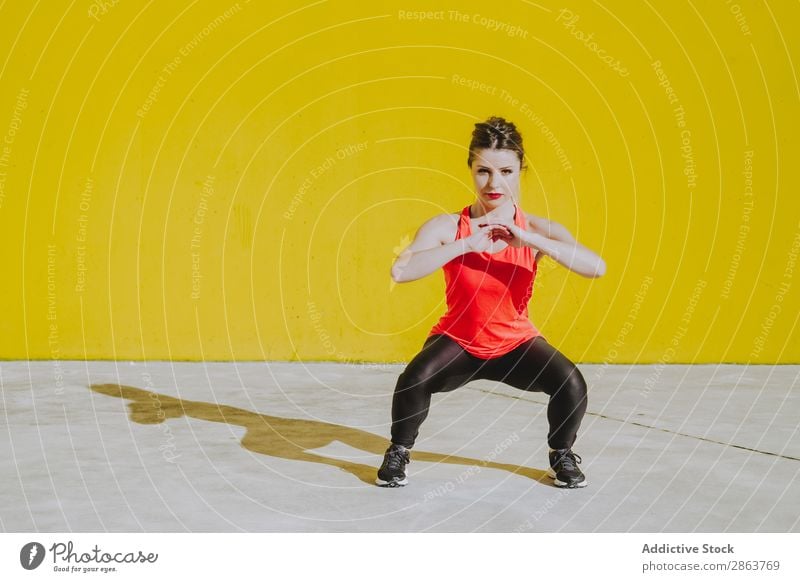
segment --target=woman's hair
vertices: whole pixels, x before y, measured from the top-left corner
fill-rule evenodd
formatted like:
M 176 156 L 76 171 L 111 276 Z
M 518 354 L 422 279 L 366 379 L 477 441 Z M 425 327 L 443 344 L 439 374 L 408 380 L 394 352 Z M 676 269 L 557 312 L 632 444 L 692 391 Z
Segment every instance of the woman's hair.
M 476 123 L 469 148 L 468 164 L 470 168 L 478 150 L 483 149 L 506 149 L 514 151 L 520 160 L 521 169 L 525 169 L 524 152 L 522 138 L 515 125 L 501 117 L 491 116 L 484 122 Z

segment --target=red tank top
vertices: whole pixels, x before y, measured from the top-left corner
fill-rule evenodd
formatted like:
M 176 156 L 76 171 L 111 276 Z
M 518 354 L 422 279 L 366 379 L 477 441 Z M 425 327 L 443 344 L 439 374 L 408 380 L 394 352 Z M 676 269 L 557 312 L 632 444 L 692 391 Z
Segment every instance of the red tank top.
M 443 266 L 446 288 L 447 311 L 428 335 L 445 334 L 461 345 L 469 353 L 484 360 L 504 355 L 531 338 L 542 335 L 529 319 L 527 305 L 532 295 L 537 266 L 534 256 L 534 250 L 529 247 L 516 248 L 509 246 L 494 254 L 487 252 L 469 252 L 450 261 Z M 470 219 L 470 206 L 466 206 L 460 214 L 456 239 L 469 237 L 472 233 Z M 526 220 L 523 213 L 515 207 L 515 224 L 526 230 Z

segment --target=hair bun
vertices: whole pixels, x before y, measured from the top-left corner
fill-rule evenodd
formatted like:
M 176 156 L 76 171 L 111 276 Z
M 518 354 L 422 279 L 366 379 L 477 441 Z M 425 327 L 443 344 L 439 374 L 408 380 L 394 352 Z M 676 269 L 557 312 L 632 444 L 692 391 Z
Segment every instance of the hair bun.
M 469 148 L 468 163 L 470 167 L 477 151 L 481 149 L 509 149 L 516 153 L 520 161 L 521 168 L 525 167 L 522 139 L 514 123 L 498 116 L 491 116 L 483 122 L 475 123 L 475 127 L 472 133 L 472 138 Z

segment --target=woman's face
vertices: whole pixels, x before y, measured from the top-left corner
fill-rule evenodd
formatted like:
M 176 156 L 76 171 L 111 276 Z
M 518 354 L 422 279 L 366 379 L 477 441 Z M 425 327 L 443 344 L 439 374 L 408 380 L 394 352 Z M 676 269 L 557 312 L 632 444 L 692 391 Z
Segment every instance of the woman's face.
M 519 199 L 520 162 L 516 152 L 506 149 L 481 149 L 476 151 L 471 166 L 471 172 L 478 200 L 487 208 L 496 208 L 510 201 Z

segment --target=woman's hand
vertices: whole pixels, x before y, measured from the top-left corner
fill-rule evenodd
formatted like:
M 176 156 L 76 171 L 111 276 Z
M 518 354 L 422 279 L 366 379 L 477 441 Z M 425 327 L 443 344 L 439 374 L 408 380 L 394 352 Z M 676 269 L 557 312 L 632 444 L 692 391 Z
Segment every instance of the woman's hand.
M 516 248 L 520 248 L 525 246 L 529 246 L 527 238 L 526 232 L 513 222 L 507 222 L 497 221 L 491 223 L 479 225 L 479 227 L 485 227 L 491 230 L 492 241 L 498 240 L 502 240 L 512 247 Z
M 467 252 L 486 252 L 490 250 L 493 242 L 500 238 L 500 228 L 496 225 L 479 225 L 479 228 L 472 234 L 464 239 Z

